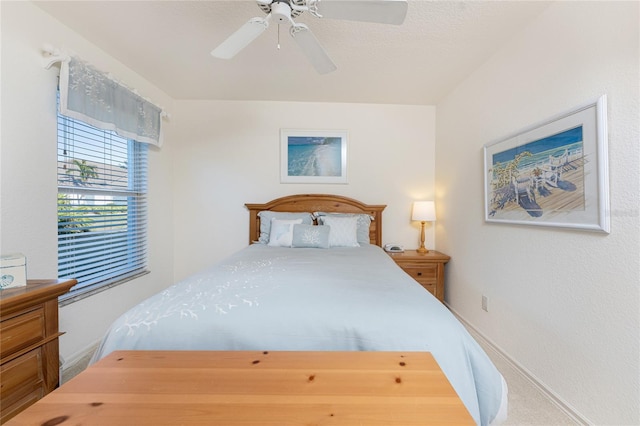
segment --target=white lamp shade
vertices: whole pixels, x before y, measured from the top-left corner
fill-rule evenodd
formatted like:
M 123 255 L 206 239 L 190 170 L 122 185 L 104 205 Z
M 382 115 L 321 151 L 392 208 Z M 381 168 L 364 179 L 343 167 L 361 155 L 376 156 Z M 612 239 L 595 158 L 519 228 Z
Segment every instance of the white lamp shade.
M 412 221 L 436 221 L 435 206 L 433 201 L 417 201 L 413 203 L 412 216 Z

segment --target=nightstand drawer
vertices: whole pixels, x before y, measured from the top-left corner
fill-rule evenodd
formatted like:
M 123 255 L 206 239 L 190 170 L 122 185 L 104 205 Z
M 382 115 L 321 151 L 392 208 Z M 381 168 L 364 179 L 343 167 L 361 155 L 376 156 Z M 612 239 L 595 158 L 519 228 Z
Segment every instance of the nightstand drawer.
M 389 253 L 390 256 L 402 270 L 410 276 L 438 299 L 444 303 L 444 265 L 450 260 L 450 256 L 432 250 L 426 253 L 421 253 L 415 250 L 408 250 L 404 252 L 394 253 Z
M 437 265 L 411 265 L 401 264 L 401 268 L 414 279 L 422 284 L 435 284 L 437 280 L 437 272 L 438 268 Z
M 425 288 L 428 291 L 433 295 L 437 297 L 438 295 L 437 290 L 437 286 L 435 282 L 431 284 L 428 284 L 420 283 L 424 289 Z

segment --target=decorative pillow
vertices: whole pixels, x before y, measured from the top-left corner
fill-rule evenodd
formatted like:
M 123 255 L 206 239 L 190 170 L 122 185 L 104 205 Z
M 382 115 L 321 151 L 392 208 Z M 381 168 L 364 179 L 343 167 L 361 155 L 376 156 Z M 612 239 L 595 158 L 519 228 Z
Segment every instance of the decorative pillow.
M 374 218 L 368 214 L 341 213 L 314 212 L 313 215 L 318 219 L 318 223 L 323 224 L 323 218 L 327 216 L 346 217 L 357 217 L 357 240 L 360 245 L 365 244 L 370 244 L 370 237 L 369 230 L 371 222 Z
M 329 248 L 329 243 L 330 227 L 328 226 L 299 224 L 293 225 L 293 234 L 292 247 L 301 248 L 322 248 L 326 249 Z
M 299 213 L 287 212 L 261 211 L 257 214 L 260 218 L 260 234 L 258 242 L 267 245 L 270 239 L 271 221 L 274 218 L 285 220 L 289 220 L 302 219 L 302 224 L 313 224 L 313 216 L 309 213 L 303 212 Z
M 290 220 L 283 220 L 272 218 L 268 245 L 270 246 L 291 247 L 293 236 L 293 229 L 294 225 L 302 223 L 302 219 Z
M 329 240 L 329 247 L 358 247 L 359 245 L 357 239 L 357 217 L 342 217 L 330 215 L 331 216 L 324 216 L 323 220 L 323 224 L 330 227 Z

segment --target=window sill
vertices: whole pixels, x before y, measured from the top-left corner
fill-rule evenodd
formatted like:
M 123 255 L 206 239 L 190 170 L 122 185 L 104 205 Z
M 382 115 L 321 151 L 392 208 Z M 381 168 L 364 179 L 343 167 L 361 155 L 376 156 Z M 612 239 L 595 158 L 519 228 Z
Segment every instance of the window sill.
M 115 281 L 100 285 L 98 284 L 89 287 L 85 289 L 81 289 L 76 292 L 71 292 L 59 297 L 59 307 L 63 307 L 112 288 L 143 276 L 151 272 L 147 270 L 135 273 L 135 274 L 118 279 Z

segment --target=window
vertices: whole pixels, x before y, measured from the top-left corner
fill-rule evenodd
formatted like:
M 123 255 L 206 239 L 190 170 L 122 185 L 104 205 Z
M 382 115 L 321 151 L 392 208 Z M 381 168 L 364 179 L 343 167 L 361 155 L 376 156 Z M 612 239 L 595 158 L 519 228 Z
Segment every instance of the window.
M 125 139 L 110 131 L 100 130 L 81 121 L 58 114 L 58 153 L 57 157 L 58 209 L 58 274 L 60 278 L 76 278 L 78 282 L 67 295 L 63 296 L 63 300 L 88 295 L 142 273 L 146 271 L 147 159 L 147 144 Z

